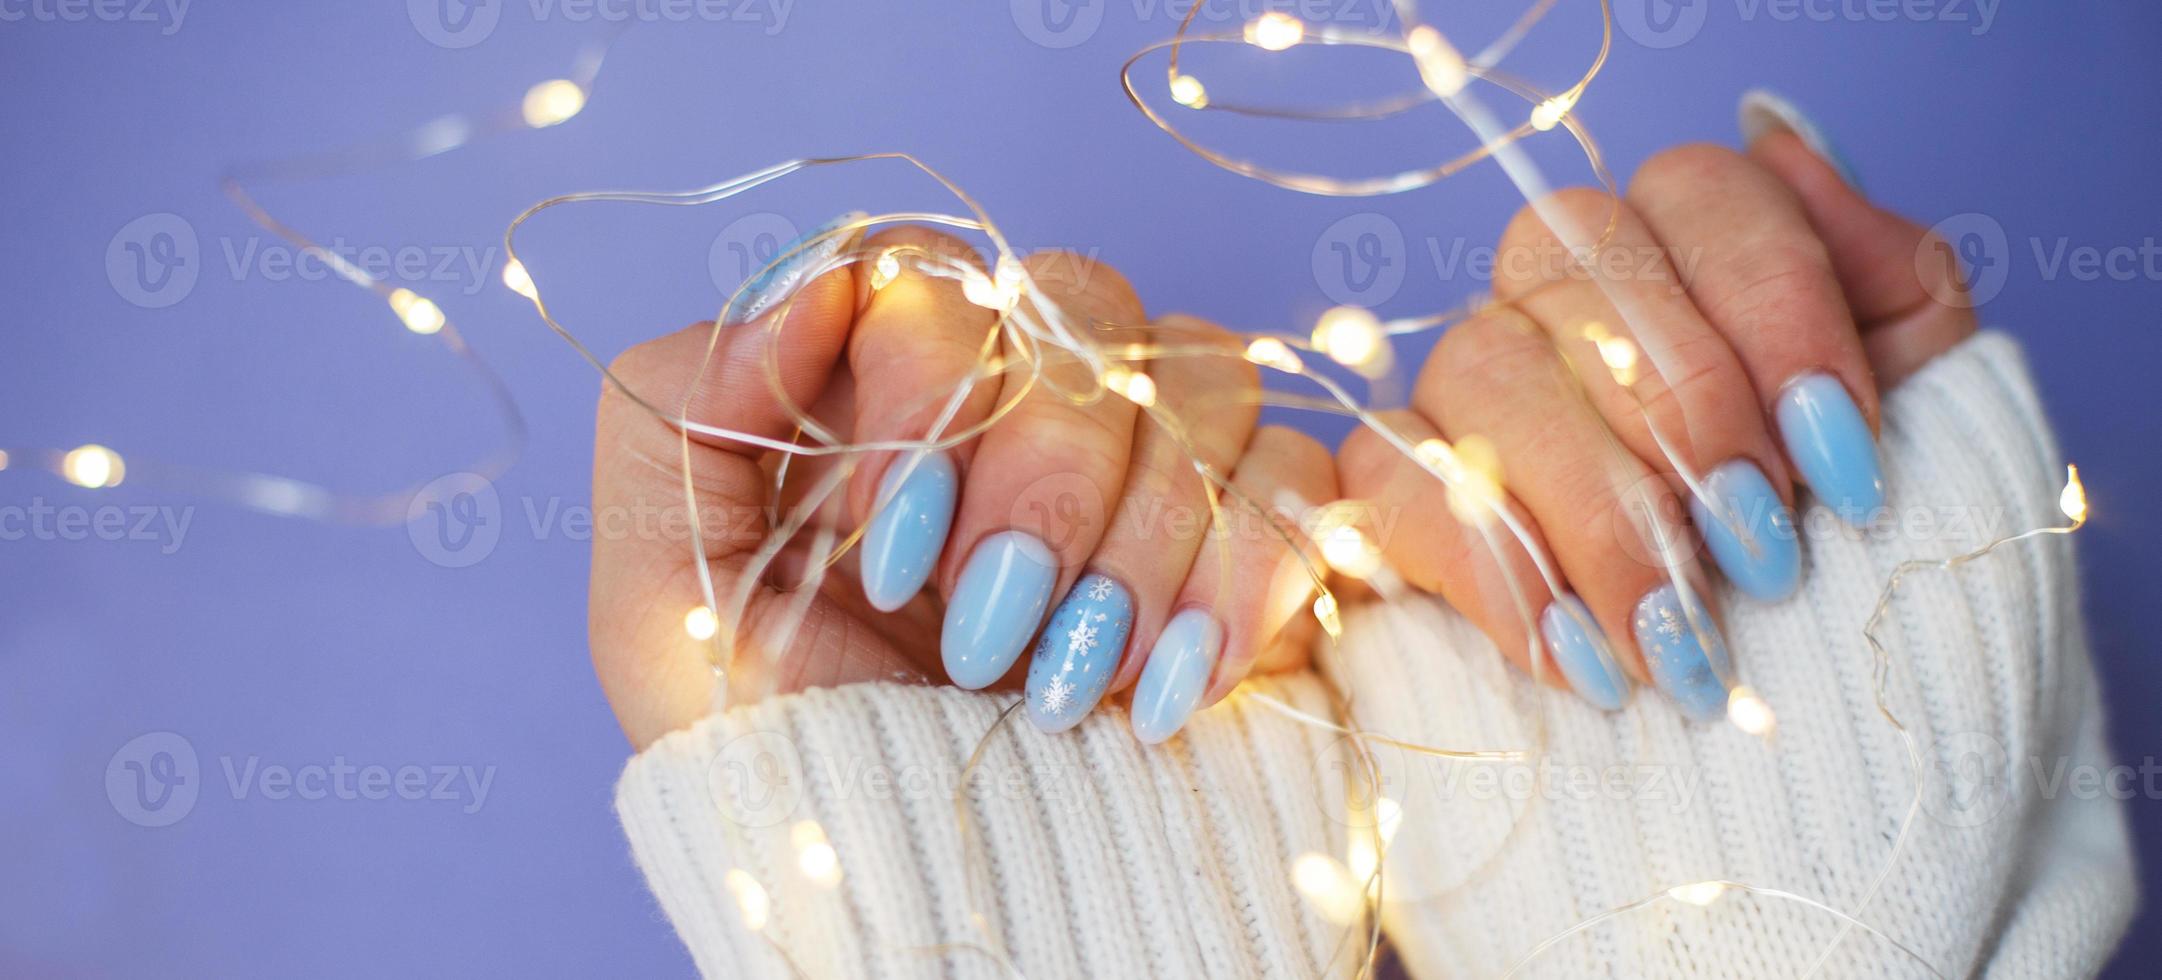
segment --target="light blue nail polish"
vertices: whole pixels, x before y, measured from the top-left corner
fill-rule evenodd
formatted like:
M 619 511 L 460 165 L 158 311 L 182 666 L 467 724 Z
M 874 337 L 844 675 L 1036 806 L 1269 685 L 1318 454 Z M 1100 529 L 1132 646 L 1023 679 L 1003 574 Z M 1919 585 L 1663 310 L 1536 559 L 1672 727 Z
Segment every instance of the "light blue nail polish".
M 855 211 L 844 214 L 793 240 L 773 253 L 772 258 L 781 260 L 763 269 L 749 282 L 743 286 L 734 308 L 726 311 L 726 322 L 732 324 L 747 323 L 765 314 L 801 285 L 806 274 L 824 265 L 861 235 L 860 230 L 847 235 L 832 235 L 837 229 L 864 220 L 867 216 L 865 212 Z
M 1702 602 L 1692 595 L 1686 606 L 1676 587 L 1670 583 L 1654 588 L 1641 599 L 1632 616 L 1633 631 L 1655 685 L 1688 717 L 1701 721 L 1716 720 L 1725 714 L 1730 686 L 1731 662 L 1722 636 Z
M 1190 608 L 1178 613 L 1168 622 L 1152 648 L 1133 694 L 1131 723 L 1135 736 L 1144 743 L 1157 744 L 1171 737 L 1186 723 L 1204 696 L 1222 648 L 1224 632 L 1207 609 Z
M 866 598 L 877 610 L 891 612 L 908 603 L 921 589 L 937 564 L 951 524 L 957 497 L 958 477 L 952 460 L 943 452 L 894 456 L 881 479 L 877 508 L 862 538 L 861 576 Z
M 943 661 L 952 682 L 965 689 L 981 689 L 997 681 L 1015 663 L 1040 624 L 1057 581 L 1057 563 L 1049 549 L 1035 536 L 1010 530 L 987 537 L 973 551 L 948 602 L 941 640 Z
M 1576 596 L 1565 594 L 1550 602 L 1540 617 L 1541 632 L 1548 650 L 1573 690 L 1595 707 L 1609 711 L 1621 709 L 1627 702 L 1630 685 L 1589 611 Z
M 1787 453 L 1817 498 L 1848 524 L 1858 527 L 1866 524 L 1885 503 L 1885 487 L 1874 436 L 1853 399 L 1839 380 L 1825 373 L 1810 373 L 1790 383 L 1778 398 L 1775 414 Z
M 1782 129 L 1793 133 L 1815 154 L 1833 168 L 1850 187 L 1861 190 L 1862 185 L 1852 164 L 1824 131 L 1792 101 L 1761 87 L 1746 92 L 1739 102 L 1739 120 L 1745 145 L 1753 144 L 1759 138 Z
M 1791 512 L 1758 466 L 1749 460 L 1735 459 L 1716 468 L 1702 478 L 1702 485 L 1713 506 L 1693 497 L 1690 502 L 1693 519 L 1725 577 L 1744 593 L 1759 600 L 1778 601 L 1791 595 L 1800 582 L 1801 557 L 1798 536 Z
M 1118 667 L 1133 622 L 1133 604 L 1127 589 L 1107 576 L 1090 572 L 1077 582 L 1052 617 L 1036 647 L 1026 686 L 1027 716 L 1040 730 L 1054 734 L 1076 725 L 1102 698 Z

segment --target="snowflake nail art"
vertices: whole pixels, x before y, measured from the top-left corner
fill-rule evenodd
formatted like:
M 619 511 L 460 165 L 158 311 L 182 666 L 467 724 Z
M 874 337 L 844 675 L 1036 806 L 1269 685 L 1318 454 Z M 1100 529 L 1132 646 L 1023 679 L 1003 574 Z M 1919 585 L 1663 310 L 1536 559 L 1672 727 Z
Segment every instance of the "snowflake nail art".
M 1039 637 L 1027 681 L 1026 715 L 1042 730 L 1056 733 L 1079 723 L 1101 700 L 1125 650 L 1133 618 L 1132 598 L 1116 580 L 1091 572 L 1079 580 L 1056 609 Z

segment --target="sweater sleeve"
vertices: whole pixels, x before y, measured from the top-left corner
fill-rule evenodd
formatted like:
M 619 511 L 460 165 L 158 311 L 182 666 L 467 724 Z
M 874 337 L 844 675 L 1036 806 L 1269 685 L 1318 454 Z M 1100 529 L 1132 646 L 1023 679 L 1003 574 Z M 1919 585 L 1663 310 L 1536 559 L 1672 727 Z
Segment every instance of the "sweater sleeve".
M 1911 732 L 1924 783 L 1903 847 L 1853 930 L 1797 896 L 1852 913 L 1886 865 L 1917 791 L 1907 746 L 1879 711 L 1863 624 L 1894 565 L 1911 557 L 1945 557 L 2053 519 L 2061 464 L 2014 345 L 1986 334 L 1945 355 L 1888 397 L 1883 442 L 1894 517 L 1867 531 L 1845 530 L 1819 508 L 1802 515 L 1809 569 L 1800 595 L 1773 606 L 1722 595 L 1740 675 L 1777 710 L 1777 735 L 1759 740 L 1728 725 L 1690 725 L 1646 691 L 1620 712 L 1602 713 L 1512 673 L 1484 637 L 1440 603 L 1416 597 L 1349 610 L 1343 642 L 1309 673 L 1253 682 L 1161 747 L 1141 747 L 1112 709 L 1057 737 L 1011 719 L 985 739 L 1014 695 L 873 683 L 804 692 L 734 709 L 664 738 L 631 760 L 617 787 L 617 813 L 652 889 L 705 976 L 1349 976 L 1363 957 L 1366 933 L 1336 923 L 1293 885 L 1303 855 L 1349 856 L 1352 841 L 1372 839 L 1344 804 L 1369 774 L 1344 737 L 1291 715 L 1333 717 L 1348 703 L 1362 729 L 1413 745 L 1522 752 L 1517 759 L 1466 762 L 1375 744 L 1372 771 L 1399 817 L 1384 865 L 1381 923 L 1413 976 L 1717 976 L 1798 975 L 1825 949 L 1830 975 L 1942 975 L 2085 976 L 2101 968 L 2136 901 L 2130 851 L 2078 610 L 2070 544 L 2057 536 L 2020 544 L 1956 572 L 1909 575 L 1880 631 L 1892 658 L 1885 705 Z M 1738 881 L 1767 891 L 1701 890 L 1572 927 L 1683 884 Z

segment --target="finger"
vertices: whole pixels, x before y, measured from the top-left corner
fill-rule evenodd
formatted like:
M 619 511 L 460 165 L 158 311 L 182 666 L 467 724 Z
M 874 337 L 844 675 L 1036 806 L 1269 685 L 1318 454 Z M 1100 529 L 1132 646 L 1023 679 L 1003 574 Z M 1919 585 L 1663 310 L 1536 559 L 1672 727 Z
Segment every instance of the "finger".
M 1798 196 L 1810 222 L 1824 242 L 1836 274 L 1857 319 L 1878 383 L 1887 389 L 1976 331 L 1977 323 L 1955 252 L 1940 238 L 1918 224 L 1876 206 L 1787 125 L 1765 125 L 1749 147 L 1750 156 L 1779 177 Z
M 1001 383 L 981 372 L 988 353 L 997 350 L 997 313 L 968 301 L 956 279 L 922 273 L 918 264 L 979 266 L 974 248 L 956 238 L 918 226 L 884 230 L 865 244 L 892 260 L 893 278 L 879 272 L 863 277 L 873 285 L 849 339 L 848 359 L 857 384 L 853 441 L 864 444 L 948 437 L 973 430 L 992 411 Z M 961 480 L 977 445 L 972 439 L 940 452 L 873 454 L 852 474 L 848 497 L 853 520 L 865 523 L 859 567 L 864 594 L 875 609 L 892 612 L 916 597 L 937 566 L 954 516 Z
M 1242 355 L 1243 345 L 1225 328 L 1190 317 L 1162 317 L 1150 328 L 1149 341 L 1157 347 L 1189 352 L 1149 361 L 1156 398 L 1153 409 L 1139 415 L 1132 458 L 1123 491 L 1107 531 L 1090 562 L 1090 569 L 1124 585 L 1134 598 L 1134 624 L 1130 638 L 1104 693 L 1124 690 L 1138 677 L 1149 650 L 1169 618 L 1173 601 L 1207 535 L 1211 521 L 1209 487 L 1197 465 L 1222 478 L 1235 470 L 1260 413 L 1258 369 Z
M 1531 552 L 1515 536 L 1518 528 L 1541 554 L 1550 554 L 1543 533 L 1518 502 L 1504 494 L 1497 504 L 1508 510 L 1515 527 L 1489 515 L 1478 501 L 1456 498 L 1469 506 L 1435 506 L 1450 495 L 1441 480 L 1415 459 L 1368 427 L 1355 431 L 1338 453 L 1340 490 L 1369 516 L 1368 528 L 1386 563 L 1411 586 L 1440 595 L 1481 629 L 1514 664 L 1551 684 L 1564 685 L 1597 707 L 1612 711 L 1625 705 L 1631 686 L 1597 623 L 1579 598 L 1565 590 L 1557 603 Z M 1422 416 L 1406 411 L 1382 414 L 1381 421 L 1413 446 L 1437 446 L 1440 433 Z M 1466 521 L 1455 516 L 1458 509 L 1467 510 Z M 1536 642 L 1528 624 L 1538 623 Z
M 1717 625 L 1702 595 L 1701 580 L 1673 486 L 1617 443 L 1606 422 L 1582 394 L 1569 369 L 1545 336 L 1511 316 L 1495 315 L 1472 319 L 1446 332 L 1430 357 L 1414 394 L 1414 407 L 1459 446 L 1475 435 L 1492 445 L 1504 482 L 1542 530 L 1565 579 L 1590 610 L 1618 661 L 1635 676 L 1652 682 L 1691 718 L 1713 718 L 1723 710 L 1731 671 Z M 1553 649 L 1558 659 L 1573 651 Z
M 768 477 L 759 462 L 763 450 L 749 443 L 699 436 L 686 447 L 681 432 L 653 411 L 673 417 L 680 407 L 690 421 L 766 439 L 786 438 L 796 420 L 768 380 L 769 351 L 782 398 L 797 406 L 813 404 L 830 376 L 845 339 L 855 292 L 850 273 L 837 270 L 806 285 L 784 309 L 745 324 L 720 329 L 702 323 L 631 348 L 612 363 L 597 413 L 594 502 L 596 512 L 589 629 L 596 670 L 627 735 L 639 746 L 706 714 L 713 690 L 708 648 L 684 633 L 685 614 L 705 603 L 694 562 L 708 561 L 720 592 L 730 591 L 749 551 L 764 541 Z M 694 506 L 704 553 L 692 551 L 686 505 Z M 748 613 L 754 618 L 771 595 L 759 588 Z M 740 623 L 723 620 L 718 627 L 733 632 Z M 696 495 L 686 501 L 686 480 Z
M 1006 675 L 1037 631 L 1053 598 L 1072 583 L 1104 534 L 1109 509 L 1123 487 L 1134 432 L 1135 404 L 1100 387 L 1090 366 L 1056 345 L 1041 343 L 1031 349 L 1009 334 L 1004 354 L 1012 368 L 1005 375 L 999 404 L 1012 406 L 981 439 L 964 485 L 939 577 L 947 606 L 940 642 L 948 675 L 961 688 L 982 689 Z M 1025 263 L 1037 291 L 1057 309 L 1037 315 L 1081 334 L 1106 323 L 1132 327 L 1145 323 L 1141 304 L 1125 280 L 1109 267 L 1073 253 L 1038 253 Z M 1125 597 L 1127 619 L 1118 639 L 1131 624 L 1131 597 Z
M 1177 611 L 1153 645 L 1133 696 L 1135 733 L 1145 742 L 1159 742 L 1176 732 L 1195 709 L 1222 699 L 1258 666 L 1289 667 L 1291 663 L 1263 664 L 1258 659 L 1268 651 L 1295 658 L 1304 648 L 1277 643 L 1306 612 L 1315 593 L 1313 576 L 1326 570 L 1304 531 L 1310 509 L 1336 499 L 1334 468 L 1327 449 L 1309 436 L 1281 426 L 1264 426 L 1254 433 L 1230 482 L 1235 493 L 1224 493 L 1211 532 L 1173 603 Z
M 1860 524 L 1883 505 L 1883 480 L 1870 424 L 1877 412 L 1877 392 L 1858 333 L 1827 254 L 1793 193 L 1771 173 L 1729 149 L 1699 143 L 1660 153 L 1642 167 L 1630 185 L 1629 199 L 1654 233 L 1673 250 L 1696 258 L 1684 276 L 1691 300 L 1739 356 L 1764 417 L 1775 418 L 1788 457 L 1823 504 L 1849 521 Z M 1767 600 L 1785 599 L 1800 583 L 1800 547 L 1792 515 L 1760 473 L 1730 462 L 1704 474 L 1702 498 L 1691 500 L 1694 520 L 1727 578 L 1748 595 Z M 1801 410 L 1812 404 L 1831 404 L 1833 413 Z

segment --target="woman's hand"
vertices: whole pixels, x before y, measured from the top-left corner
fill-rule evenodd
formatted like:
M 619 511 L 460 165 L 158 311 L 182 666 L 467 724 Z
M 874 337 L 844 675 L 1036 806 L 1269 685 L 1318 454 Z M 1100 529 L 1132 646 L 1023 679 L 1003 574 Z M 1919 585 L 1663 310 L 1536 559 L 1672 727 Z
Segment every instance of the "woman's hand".
M 1633 315 L 1627 319 L 1577 265 L 1561 276 L 1539 258 L 1567 253 L 1529 207 L 1507 228 L 1496 265 L 1496 294 L 1512 308 L 1464 323 L 1446 332 L 1420 374 L 1410 410 L 1391 420 L 1413 438 L 1481 436 L 1495 446 L 1512 507 L 1552 556 L 1570 592 L 1550 595 L 1525 551 L 1505 533 L 1500 560 L 1437 503 L 1440 485 L 1368 430 L 1353 435 L 1338 461 L 1345 493 L 1396 519 L 1380 547 L 1410 584 L 1444 595 L 1522 666 L 1532 653 L 1524 621 L 1502 578 L 1502 562 L 1526 588 L 1551 676 L 1600 708 L 1619 709 L 1630 695 L 1630 678 L 1654 684 L 1692 718 L 1723 714 L 1732 676 L 1715 613 L 1704 608 L 1698 535 L 1727 580 L 1756 601 L 1778 601 L 1798 587 L 1804 558 L 1793 514 L 1797 479 L 1847 524 L 1865 524 L 1886 502 L 1875 440 L 1880 392 L 1975 330 L 1950 251 L 1914 223 L 1876 208 L 1847 180 L 1813 127 L 1782 102 L 1758 93 L 1745 100 L 1745 124 L 1755 138 L 1746 155 L 1710 145 L 1685 146 L 1655 156 L 1631 180 L 1598 266 Z M 1598 331 L 1629 338 L 1632 320 L 1656 336 L 1636 336 L 1641 380 L 1627 388 L 1601 359 Z M 1595 232 L 1606 225 L 1613 202 L 1600 192 L 1572 189 L 1544 204 Z M 1654 437 L 1655 428 L 1724 514 L 1696 501 Z M 1685 589 L 1672 586 L 1655 540 L 1678 541 Z
M 1023 683 L 1029 720 L 1051 732 L 1073 726 L 1109 693 L 1134 686 L 1134 730 L 1149 742 L 1169 737 L 1195 708 L 1224 695 L 1270 650 L 1263 668 L 1290 666 L 1308 583 L 1280 533 L 1224 498 L 1233 526 L 1213 528 L 1204 484 L 1183 446 L 1128 400 L 1111 394 L 1080 405 L 1018 370 L 980 382 L 943 432 L 963 432 L 1013 402 L 983 435 L 937 454 L 881 453 L 863 458 L 831 511 L 844 533 L 867 523 L 862 541 L 809 598 L 775 586 L 801 577 L 806 563 L 799 547 L 751 589 L 742 617 L 723 607 L 718 626 L 740 646 L 729 677 L 736 691 L 780 692 L 873 679 L 946 678 L 965 688 Z M 694 438 L 686 458 L 679 433 L 610 386 L 599 404 L 590 634 L 596 669 L 624 730 L 638 747 L 705 716 L 713 708 L 709 645 L 685 634 L 685 614 L 704 603 L 696 562 L 703 561 L 725 606 L 766 536 L 775 455 L 740 443 Z M 807 407 L 851 444 L 925 439 L 959 383 L 977 372 L 987 340 L 998 353 L 997 313 L 969 301 L 957 281 L 906 272 L 874 289 L 865 264 L 829 272 L 799 290 L 775 332 L 765 318 L 721 332 L 703 381 L 692 391 L 714 330 L 704 323 L 632 348 L 612 365 L 613 374 L 650 403 L 673 411 L 689 392 L 691 419 L 772 439 L 789 439 L 796 421 L 771 392 L 764 362 L 771 351 L 788 401 Z M 1226 354 L 1153 361 L 1154 389 L 1201 457 L 1254 501 L 1322 504 L 1335 498 L 1334 469 L 1324 446 L 1285 428 L 1256 427 L 1255 374 L 1228 333 L 1190 318 L 1165 318 L 1146 330 L 1224 346 Z M 1026 262 L 1036 284 L 1079 324 L 1146 325 L 1141 304 L 1118 273 L 1079 255 L 1050 252 Z M 919 228 L 892 228 L 866 243 L 978 261 L 966 243 Z M 683 521 L 625 516 L 682 514 L 685 468 L 697 494 L 705 552 L 694 556 Z M 1091 387 L 1083 365 L 1070 360 L 1045 367 L 1067 392 Z M 805 486 L 835 463 L 815 456 L 791 464 L 789 488 Z M 771 277 L 786 290 L 788 269 Z

